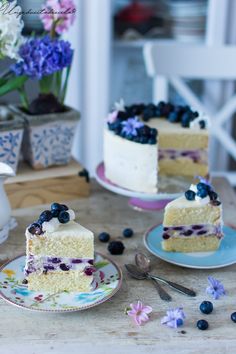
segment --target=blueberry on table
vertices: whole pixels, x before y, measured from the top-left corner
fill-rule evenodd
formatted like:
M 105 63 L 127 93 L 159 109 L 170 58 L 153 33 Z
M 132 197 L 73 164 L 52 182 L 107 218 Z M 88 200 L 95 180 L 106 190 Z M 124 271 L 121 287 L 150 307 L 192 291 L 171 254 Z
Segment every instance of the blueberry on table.
M 204 330 L 208 329 L 209 325 L 207 321 L 203 319 L 202 319 L 198 321 L 197 324 L 197 328 L 200 330 Z
M 68 212 L 66 211 L 61 211 L 59 214 L 58 219 L 60 223 L 64 224 L 69 222 L 70 220 L 70 216 Z
M 129 238 L 133 236 L 133 230 L 131 228 L 127 228 L 123 230 L 123 236 L 127 238 Z
M 205 314 L 210 314 L 213 310 L 213 304 L 209 301 L 204 301 L 200 304 L 200 308 L 199 306 L 201 312 Z
M 189 190 L 185 192 L 185 196 L 187 200 L 191 201 L 195 200 L 195 197 L 196 193 L 194 191 L 190 190 Z
M 236 312 L 235 312 L 231 314 L 231 320 L 236 323 Z
M 107 232 L 103 232 L 99 234 L 98 237 L 98 238 L 100 241 L 105 243 L 109 241 L 110 237 L 110 236 Z
M 119 255 L 123 254 L 123 252 L 125 248 L 122 242 L 120 241 L 111 241 L 108 246 L 108 251 L 113 255 Z

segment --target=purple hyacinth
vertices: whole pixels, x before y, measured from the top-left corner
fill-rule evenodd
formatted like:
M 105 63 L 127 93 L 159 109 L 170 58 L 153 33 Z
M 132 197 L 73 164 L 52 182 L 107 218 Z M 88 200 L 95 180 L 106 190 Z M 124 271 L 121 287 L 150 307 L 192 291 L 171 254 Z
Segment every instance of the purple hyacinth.
M 123 133 L 127 134 L 125 135 L 137 136 L 137 130 L 138 128 L 142 128 L 144 125 L 143 123 L 139 121 L 137 117 L 133 118 L 130 118 L 125 121 L 122 122 L 122 127 L 123 125 L 122 132 Z
M 161 320 L 161 324 L 165 325 L 171 328 L 177 328 L 182 325 L 183 325 L 184 321 L 184 320 L 186 317 L 183 311 L 183 308 L 181 307 L 173 309 L 171 309 L 167 310 L 166 315 Z
M 212 295 L 213 299 L 218 299 L 222 296 L 225 295 L 225 290 L 223 285 L 220 281 L 216 279 L 211 276 L 209 276 L 208 279 L 209 285 L 206 289 L 206 293 L 210 295 Z
M 30 39 L 20 47 L 19 52 L 20 60 L 16 64 L 11 67 L 12 71 L 18 76 L 26 75 L 27 76 L 34 79 L 35 78 L 39 80 L 46 76 L 53 74 L 55 72 L 60 71 L 67 67 L 71 65 L 73 56 L 73 51 L 69 42 L 63 40 L 57 39 L 52 39 L 48 36 L 44 36 L 43 38 L 32 38 Z

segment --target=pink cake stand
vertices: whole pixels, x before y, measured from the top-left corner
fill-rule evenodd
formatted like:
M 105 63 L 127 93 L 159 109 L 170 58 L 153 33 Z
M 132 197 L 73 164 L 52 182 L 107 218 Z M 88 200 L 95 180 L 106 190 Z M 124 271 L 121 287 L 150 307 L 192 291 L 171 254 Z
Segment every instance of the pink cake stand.
M 141 193 L 133 191 L 126 189 L 114 184 L 105 177 L 104 163 L 102 162 L 97 166 L 96 170 L 96 174 L 95 176 L 98 183 L 108 190 L 120 195 L 126 196 L 130 198 L 128 204 L 137 210 L 147 211 L 151 211 L 160 210 L 164 208 L 168 202 L 180 196 L 184 190 L 176 193 L 168 192 L 152 194 Z M 167 189 L 169 188 L 164 188 Z

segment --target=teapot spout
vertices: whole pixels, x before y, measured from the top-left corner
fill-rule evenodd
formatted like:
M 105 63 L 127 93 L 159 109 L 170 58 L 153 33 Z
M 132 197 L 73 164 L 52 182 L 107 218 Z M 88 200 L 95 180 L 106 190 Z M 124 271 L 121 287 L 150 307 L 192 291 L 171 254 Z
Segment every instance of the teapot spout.
M 1 162 L 0 163 L 0 177 L 8 177 L 15 176 L 15 173 L 13 169 L 8 164 Z

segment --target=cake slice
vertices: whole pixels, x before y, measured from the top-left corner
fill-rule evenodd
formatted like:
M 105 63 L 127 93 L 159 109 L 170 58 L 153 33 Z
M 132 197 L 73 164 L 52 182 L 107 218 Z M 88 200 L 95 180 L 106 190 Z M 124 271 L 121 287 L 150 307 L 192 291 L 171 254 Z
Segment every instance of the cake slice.
M 91 290 L 91 286 L 93 279 L 93 274 L 95 270 L 93 266 L 94 256 L 94 237 L 93 233 L 74 221 L 75 217 L 73 210 L 69 210 L 67 206 L 56 203 L 52 203 L 51 210 L 44 211 L 40 216 L 38 221 L 30 225 L 26 230 L 26 255 L 25 274 L 29 289 L 37 291 L 46 291 L 54 293 L 64 291 L 87 292 Z
M 104 130 L 104 154 L 105 176 L 113 183 L 121 187 L 134 191 L 146 193 L 157 193 L 158 175 L 158 158 L 157 135 L 157 129 L 149 127 L 139 120 L 137 116 L 131 116 L 121 109 L 120 111 L 113 111 L 108 118 L 107 124 Z
M 184 193 L 186 194 L 167 204 L 164 215 L 163 226 L 163 236 L 162 247 L 165 251 L 180 252 L 204 252 L 217 250 L 223 237 L 222 224 L 222 206 L 217 194 L 206 180 L 201 179 L 201 182 L 196 185 L 191 185 L 189 190 Z

